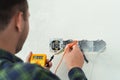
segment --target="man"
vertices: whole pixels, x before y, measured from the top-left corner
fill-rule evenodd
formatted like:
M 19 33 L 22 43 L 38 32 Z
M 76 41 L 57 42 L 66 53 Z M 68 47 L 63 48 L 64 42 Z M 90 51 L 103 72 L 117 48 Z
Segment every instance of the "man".
M 0 0 L 0 80 L 60 80 L 57 76 L 48 70 L 42 67 L 35 64 L 25 63 L 19 58 L 14 55 L 19 52 L 21 50 L 24 43 L 28 34 L 29 28 L 29 24 L 28 20 L 29 16 L 28 5 L 27 0 Z M 64 58 L 67 65 L 69 71 L 68 75 L 69 75 L 70 80 L 87 80 L 81 68 L 82 68 L 84 61 L 84 59 L 82 53 L 79 48 L 78 45 L 74 45 L 72 48 L 72 50 L 67 47 L 66 53 Z M 51 64 L 50 62 L 49 64 Z

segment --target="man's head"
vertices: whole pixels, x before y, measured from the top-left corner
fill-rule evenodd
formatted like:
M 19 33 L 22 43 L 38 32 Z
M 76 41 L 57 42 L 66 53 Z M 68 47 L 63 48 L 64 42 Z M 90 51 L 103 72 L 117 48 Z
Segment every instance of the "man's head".
M 10 51 L 16 53 L 20 51 L 24 43 L 24 42 L 26 39 L 28 32 L 29 27 L 28 18 L 29 17 L 28 6 L 27 0 L 0 0 L 0 41 L 1 43 L 0 48 L 6 48 L 6 51 L 8 47 L 9 48 L 8 51 L 10 50 L 10 46 L 10 44 L 12 48 L 11 49 L 14 49 L 14 51 L 12 50 Z M 13 45 L 11 44 L 12 43 L 13 43 Z M 11 41 L 11 43 L 10 42 Z

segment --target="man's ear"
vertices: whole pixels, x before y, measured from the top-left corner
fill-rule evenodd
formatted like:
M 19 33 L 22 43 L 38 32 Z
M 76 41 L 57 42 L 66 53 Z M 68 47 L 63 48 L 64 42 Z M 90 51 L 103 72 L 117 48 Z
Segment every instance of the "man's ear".
M 24 23 L 23 18 L 23 14 L 24 13 L 20 12 L 16 15 L 16 27 L 17 31 L 22 32 L 23 28 L 23 21 Z

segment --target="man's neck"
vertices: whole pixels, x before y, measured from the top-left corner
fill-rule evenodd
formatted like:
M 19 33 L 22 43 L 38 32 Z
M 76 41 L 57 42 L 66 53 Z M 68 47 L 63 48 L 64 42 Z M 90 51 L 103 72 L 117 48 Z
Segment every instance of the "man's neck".
M 15 50 L 12 46 L 11 44 L 11 47 L 9 43 L 5 43 L 0 40 L 0 49 L 2 49 L 9 52 L 13 54 L 15 54 Z
M 15 40 L 12 39 L 15 39 L 11 36 L 10 35 L 12 34 L 8 33 L 3 33 L 5 32 L 1 33 L 0 34 L 0 48 L 9 52 L 13 54 L 15 53 Z

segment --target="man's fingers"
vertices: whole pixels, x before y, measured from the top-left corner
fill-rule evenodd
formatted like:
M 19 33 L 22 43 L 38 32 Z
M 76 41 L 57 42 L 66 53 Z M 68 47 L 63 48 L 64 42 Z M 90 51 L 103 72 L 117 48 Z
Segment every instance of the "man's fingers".
M 80 51 L 80 54 L 83 55 L 83 54 L 78 44 L 76 44 L 73 46 L 73 50 L 76 51 Z
M 73 49 L 80 49 L 78 45 L 79 44 L 75 44 L 73 47 Z
M 73 48 L 75 44 L 76 46 L 78 43 L 78 41 L 73 41 L 73 42 L 68 44 L 65 49 L 65 53 L 69 53 Z
M 52 67 L 52 62 L 49 61 L 49 59 L 47 59 L 47 63 L 49 66 L 47 67 Z
M 52 67 L 52 62 L 50 62 L 47 58 L 47 60 L 46 64 L 45 69 L 49 69 L 48 70 Z
M 30 62 L 31 56 L 31 55 L 34 53 L 30 52 L 27 58 L 27 62 Z
M 70 52 L 69 43 L 65 48 L 65 51 L 63 52 L 68 53 Z

